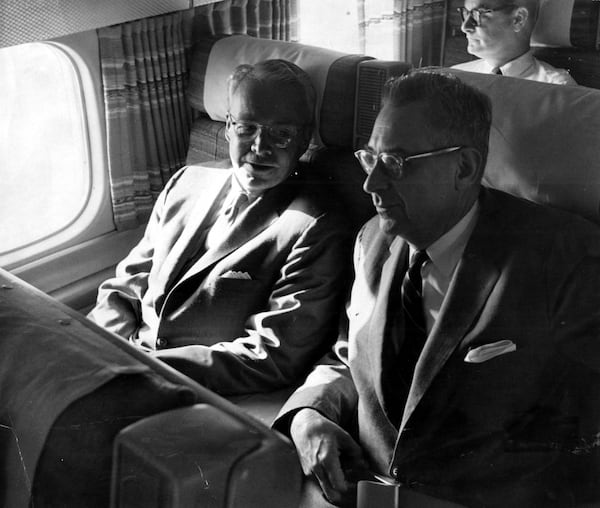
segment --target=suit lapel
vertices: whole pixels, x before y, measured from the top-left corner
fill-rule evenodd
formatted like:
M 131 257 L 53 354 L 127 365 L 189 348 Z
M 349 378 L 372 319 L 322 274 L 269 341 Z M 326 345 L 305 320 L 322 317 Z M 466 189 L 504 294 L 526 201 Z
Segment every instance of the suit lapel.
M 203 168 L 201 175 L 196 185 L 198 194 L 197 202 L 189 216 L 182 218 L 187 221 L 182 232 L 173 245 L 168 255 L 163 262 L 157 275 L 157 287 L 156 308 L 161 309 L 166 294 L 170 287 L 175 283 L 175 279 L 179 274 L 187 260 L 196 253 L 200 247 L 199 242 L 204 228 L 202 226 L 212 206 L 219 195 L 229 183 L 231 176 L 231 172 L 218 169 Z
M 283 210 L 288 206 L 294 195 L 293 185 L 282 184 L 276 188 L 269 190 L 244 211 L 239 220 L 220 244 L 206 251 L 190 268 L 176 284 L 176 287 L 187 280 L 199 274 L 242 246 L 262 232 L 278 219 Z
M 422 353 L 416 366 L 413 381 L 401 423 L 400 432 L 402 431 L 432 382 L 458 345 L 463 339 L 480 313 L 500 275 L 499 265 L 497 261 L 503 247 L 492 241 L 489 232 L 497 233 L 499 227 L 492 218 L 493 211 L 482 206 L 479 219 L 460 261 L 443 303 L 438 319 L 430 333 Z
M 390 298 L 394 280 L 400 267 L 400 263 L 404 258 L 408 245 L 398 236 L 389 247 L 390 255 L 383 264 L 381 277 L 369 330 L 369 351 L 375 379 L 375 390 L 382 406 L 389 415 L 393 402 L 390 398 L 390 394 L 386 393 L 384 375 L 395 367 L 390 363 L 395 360 L 394 345 L 388 333 L 393 324 L 390 318 L 396 309 L 389 313 Z

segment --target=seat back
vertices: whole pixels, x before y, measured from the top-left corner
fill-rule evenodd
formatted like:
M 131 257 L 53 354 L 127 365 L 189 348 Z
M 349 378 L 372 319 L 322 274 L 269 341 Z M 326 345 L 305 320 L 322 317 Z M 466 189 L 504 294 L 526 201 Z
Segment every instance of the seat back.
M 224 135 L 224 124 L 227 107 L 227 89 L 225 83 L 237 65 L 246 63 L 253 64 L 266 59 L 282 58 L 297 64 L 310 75 L 317 93 L 316 129 L 313 138 L 314 147 L 339 147 L 352 146 L 356 74 L 358 63 L 370 58 L 365 56 L 347 54 L 303 44 L 254 38 L 246 35 L 201 38 L 194 43 L 187 98 L 195 113 L 187 160 L 190 164 L 228 157 L 227 144 Z
M 512 78 L 450 70 L 467 83 L 481 90 L 491 98 L 493 113 L 489 155 L 484 178 L 484 184 L 542 204 L 554 206 L 580 214 L 595 222 L 600 224 L 600 90 L 577 86 L 560 86 Z
M 111 508 L 187 508 L 193 506 L 240 508 L 267 508 L 294 507 L 298 505 L 300 496 L 300 473 L 295 451 L 282 440 L 265 439 L 263 435 L 230 414 L 208 404 L 198 404 L 191 407 L 164 412 L 139 421 L 121 430 L 115 442 L 112 500 Z
M 227 492 L 227 503 L 209 506 L 294 506 L 299 490 L 301 471 L 293 449 L 287 440 L 244 413 L 235 406 L 118 337 L 103 330 L 77 313 L 6 272 L 0 271 L 0 355 L 0 506 L 23 508 L 31 506 L 60 506 L 66 508 L 109 506 L 114 440 L 124 427 L 144 422 L 145 418 L 188 409 L 197 414 L 190 406 L 202 402 L 204 409 L 193 421 L 197 428 L 202 427 L 202 434 L 191 432 L 184 418 L 164 416 L 171 434 L 185 436 L 191 444 L 178 450 L 181 461 L 212 468 L 211 486 L 204 485 L 203 494 L 217 498 Z M 143 443 L 137 448 L 139 472 L 149 471 L 149 462 L 157 448 L 171 446 L 162 440 L 169 439 L 163 426 L 152 442 Z M 231 438 L 249 443 L 252 453 L 235 453 L 232 460 L 227 463 L 226 440 Z M 146 507 L 143 497 L 130 496 L 115 506 Z M 267 469 L 267 459 L 278 466 L 262 479 L 256 476 Z M 244 504 L 248 491 L 256 488 L 252 504 Z M 118 487 L 128 480 L 117 474 L 114 480 Z M 289 487 L 277 493 L 272 487 L 276 483 Z M 232 477 L 236 482 L 230 490 L 228 481 Z M 210 444 L 222 442 L 222 449 Z M 151 429 L 156 419 L 147 423 Z M 241 474 L 231 476 L 233 469 Z M 268 498 L 270 505 L 260 501 Z M 144 484 L 151 490 L 154 484 Z M 246 475 L 246 470 L 257 471 Z
M 373 79 L 378 85 L 382 84 L 381 69 L 377 68 L 364 76 L 358 84 L 359 72 L 362 63 L 376 61 L 368 56 L 347 54 L 302 44 L 260 39 L 247 36 L 236 35 L 206 38 L 196 41 L 193 52 L 188 97 L 196 117 L 192 127 L 187 163 L 194 164 L 228 157 L 228 146 L 224 134 L 227 93 L 224 83 L 237 65 L 244 63 L 255 63 L 264 59 L 281 58 L 294 62 L 306 71 L 311 77 L 318 95 L 316 132 L 310 147 L 302 159 L 309 164 L 307 178 L 326 192 L 347 213 L 349 229 L 353 232 L 367 219 L 374 214 L 370 199 L 362 190 L 363 172 L 352 154 L 354 143 L 357 93 L 367 87 L 373 88 Z M 407 71 L 408 65 L 397 62 L 393 65 L 395 74 Z M 359 103 L 364 107 L 364 99 Z

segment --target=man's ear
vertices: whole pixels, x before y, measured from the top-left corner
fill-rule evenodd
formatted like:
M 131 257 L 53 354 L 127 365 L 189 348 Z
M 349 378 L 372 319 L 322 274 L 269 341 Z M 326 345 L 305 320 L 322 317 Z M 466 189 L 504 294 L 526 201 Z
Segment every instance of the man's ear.
M 512 24 L 513 24 L 513 29 L 515 32 L 519 32 L 525 28 L 527 24 L 529 17 L 529 13 L 526 7 L 521 6 L 517 7 L 514 13 Z
M 482 162 L 482 155 L 477 149 L 468 146 L 461 148 L 458 160 L 459 167 L 456 176 L 456 183 L 457 189 L 469 187 L 480 182 L 482 176 L 483 168 L 481 168 Z

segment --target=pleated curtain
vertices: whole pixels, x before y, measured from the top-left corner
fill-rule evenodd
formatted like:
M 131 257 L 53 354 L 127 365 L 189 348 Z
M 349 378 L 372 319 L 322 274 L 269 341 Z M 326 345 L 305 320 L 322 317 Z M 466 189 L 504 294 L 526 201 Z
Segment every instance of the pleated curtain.
M 383 46 L 391 48 L 389 59 L 409 62 L 416 67 L 441 64 L 442 56 L 445 21 L 445 0 L 357 0 L 358 5 L 359 37 L 361 52 L 368 54 L 375 52 L 370 48 Z
M 104 94 L 110 182 L 114 219 L 117 229 L 133 228 L 146 221 L 156 198 L 171 175 L 185 163 L 190 127 L 190 114 L 184 91 L 187 68 L 186 49 L 191 46 L 192 11 L 182 11 L 176 13 L 99 29 L 98 33 Z
M 297 36 L 297 13 L 296 0 L 225 0 L 220 2 L 197 7 L 195 12 L 194 33 L 219 35 L 224 34 L 246 34 L 260 38 L 280 40 L 295 40 Z
M 105 105 L 110 184 L 114 219 L 117 229 L 130 229 L 146 222 L 156 198 L 172 174 L 184 165 L 189 141 L 191 114 L 185 94 L 189 55 L 193 37 L 237 33 L 247 34 L 263 38 L 291 40 L 297 32 L 297 17 L 294 0 L 226 0 L 180 12 L 99 29 L 98 33 Z

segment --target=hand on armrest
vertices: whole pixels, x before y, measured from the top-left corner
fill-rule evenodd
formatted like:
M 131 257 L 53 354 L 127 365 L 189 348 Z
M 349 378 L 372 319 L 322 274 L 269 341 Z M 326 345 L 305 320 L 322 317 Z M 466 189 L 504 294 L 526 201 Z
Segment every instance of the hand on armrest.
M 357 479 L 362 477 L 369 476 L 366 462 L 363 457 L 361 448 L 348 433 L 335 423 L 326 418 L 314 409 L 304 408 L 297 412 L 292 419 L 290 427 L 290 436 L 296 447 L 302 468 L 306 475 L 314 475 L 318 481 L 327 499 L 334 503 L 338 504 L 348 497 L 354 497 Z

